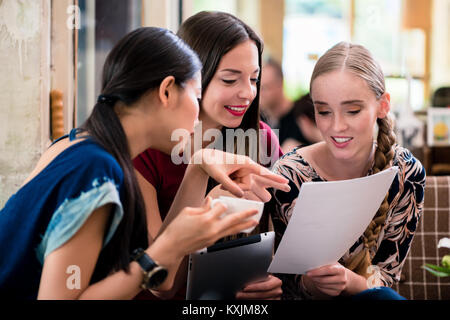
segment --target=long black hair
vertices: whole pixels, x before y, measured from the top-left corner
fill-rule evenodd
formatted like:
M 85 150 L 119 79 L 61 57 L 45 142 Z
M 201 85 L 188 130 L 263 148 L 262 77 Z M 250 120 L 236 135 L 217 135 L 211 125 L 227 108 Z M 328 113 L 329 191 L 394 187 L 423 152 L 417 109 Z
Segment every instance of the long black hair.
M 238 45 L 248 40 L 252 40 L 258 49 L 258 64 L 261 71 L 263 44 L 263 42 L 253 29 L 238 18 L 228 13 L 216 11 L 202 11 L 190 17 L 182 23 L 177 33 L 198 55 L 203 65 L 202 74 L 202 91 L 204 93 L 217 70 L 220 62 L 223 56 Z M 238 127 L 245 131 L 248 129 L 254 129 L 258 134 L 258 139 L 257 162 L 259 159 L 259 104 L 260 80 L 257 84 L 257 94 L 255 98 L 244 116 L 241 125 Z M 222 128 L 223 138 L 226 137 L 225 132 L 226 128 Z M 260 72 L 258 76 L 258 81 L 262 77 Z M 249 155 L 249 150 L 246 151 L 247 155 Z
M 92 281 L 99 280 L 112 271 L 122 270 L 129 271 L 130 254 L 132 250 L 138 247 L 147 248 L 148 244 L 145 205 L 137 182 L 126 136 L 118 116 L 114 108 L 116 102 L 120 101 L 126 106 L 133 104 L 149 90 L 157 89 L 165 77 L 173 76 L 177 85 L 182 86 L 196 74 L 201 68 L 201 64 L 195 52 L 183 41 L 169 30 L 152 27 L 147 27 L 134 30 L 123 38 L 110 52 L 104 64 L 101 95 L 90 116 L 82 126 L 97 143 L 114 156 L 123 170 L 124 179 L 121 197 L 124 213 L 122 220 L 111 240 L 101 252 Z

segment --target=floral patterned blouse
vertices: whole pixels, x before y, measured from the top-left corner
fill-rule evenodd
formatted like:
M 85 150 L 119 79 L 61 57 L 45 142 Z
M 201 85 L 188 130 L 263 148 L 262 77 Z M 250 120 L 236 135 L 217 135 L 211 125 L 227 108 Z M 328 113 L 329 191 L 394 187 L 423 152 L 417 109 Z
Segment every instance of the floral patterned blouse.
M 401 272 L 423 210 L 425 179 L 425 170 L 421 163 L 406 149 L 395 145 L 394 150 L 393 166 L 398 166 L 399 170 L 390 188 L 388 197 L 389 209 L 385 223 L 379 235 L 376 249 L 371 249 L 372 264 L 377 276 L 377 284 L 391 287 L 394 282 L 399 281 Z M 275 190 L 267 209 L 271 212 L 276 235 L 276 247 L 281 240 L 293 211 L 302 183 L 306 182 L 325 181 L 299 153 L 299 147 L 281 157 L 273 167 L 273 171 L 289 179 L 290 192 Z M 302 293 L 300 282 L 301 275 L 278 275 L 283 281 L 284 298 L 299 298 L 306 297 Z M 343 264 L 364 248 L 362 235 L 351 248 L 350 248 L 338 262 Z M 368 175 L 373 174 L 369 170 Z

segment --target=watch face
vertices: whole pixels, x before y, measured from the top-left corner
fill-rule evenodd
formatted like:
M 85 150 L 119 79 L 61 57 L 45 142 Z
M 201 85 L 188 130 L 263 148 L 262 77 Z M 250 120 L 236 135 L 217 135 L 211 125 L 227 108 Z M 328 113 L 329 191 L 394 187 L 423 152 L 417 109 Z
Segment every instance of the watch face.
M 168 272 L 166 269 L 159 266 L 153 269 L 149 277 L 148 284 L 150 288 L 156 288 L 163 283 L 166 278 L 168 274 Z

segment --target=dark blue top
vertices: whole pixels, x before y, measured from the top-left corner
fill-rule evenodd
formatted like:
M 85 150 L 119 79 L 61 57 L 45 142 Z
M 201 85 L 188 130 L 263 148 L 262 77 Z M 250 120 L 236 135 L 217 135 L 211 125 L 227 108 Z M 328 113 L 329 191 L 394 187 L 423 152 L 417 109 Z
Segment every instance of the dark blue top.
M 0 297 L 27 299 L 36 299 L 44 260 L 49 254 L 69 240 L 80 228 L 94 210 L 108 203 L 115 203 L 115 210 L 110 220 L 110 224 L 105 235 L 103 247 L 107 244 L 113 235 L 123 216 L 122 197 L 123 172 L 115 158 L 90 138 L 86 138 L 63 151 L 36 176 L 13 195 L 0 212 Z M 71 141 L 75 139 L 76 131 L 74 128 L 69 136 Z

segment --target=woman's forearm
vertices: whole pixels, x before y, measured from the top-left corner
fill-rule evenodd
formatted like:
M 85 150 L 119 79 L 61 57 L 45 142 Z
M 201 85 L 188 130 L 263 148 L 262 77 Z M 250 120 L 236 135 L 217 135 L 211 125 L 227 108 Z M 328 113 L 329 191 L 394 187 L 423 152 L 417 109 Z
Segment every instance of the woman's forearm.
M 173 202 L 167 215 L 163 222 L 162 226 L 159 231 L 159 235 L 163 232 L 169 223 L 186 207 L 200 207 L 205 197 L 208 180 L 209 177 L 199 165 L 190 164 L 187 169 Z
M 346 272 L 346 287 L 341 293 L 341 295 L 354 295 L 368 289 L 367 279 L 364 277 L 352 271 L 347 269 Z M 301 289 L 305 294 L 311 298 L 318 299 L 326 299 L 331 297 L 317 288 L 314 282 L 311 278 L 306 275 L 302 275 L 300 285 L 302 287 Z
M 84 290 L 78 299 L 83 300 L 128 300 L 134 298 L 141 290 L 140 285 L 143 279 L 143 275 L 142 270 L 138 263 L 132 262 L 130 265 L 130 270 L 129 274 L 124 271 L 119 271 L 90 286 Z
M 133 261 L 130 265 L 129 273 L 122 271 L 115 272 L 102 280 L 86 288 L 77 299 L 88 299 L 121 300 L 134 298 L 142 289 L 141 285 L 143 281 L 143 271 L 141 267 L 137 262 Z M 158 289 L 162 291 L 166 291 L 171 290 L 173 285 L 176 274 L 182 260 L 182 255 L 173 248 L 177 245 L 163 236 L 154 242 L 146 251 L 149 256 L 160 265 L 164 267 L 168 270 L 168 276 Z
M 169 290 L 151 290 L 152 294 L 163 300 L 170 299 L 172 299 L 178 291 L 186 282 L 188 263 L 188 257 L 185 257 L 181 263 L 180 264 L 177 272 L 176 273 L 173 285 L 171 289 Z
M 348 285 L 346 289 L 345 289 L 343 293 L 347 295 L 354 295 L 368 289 L 367 279 L 364 277 L 352 271 L 348 270 Z

